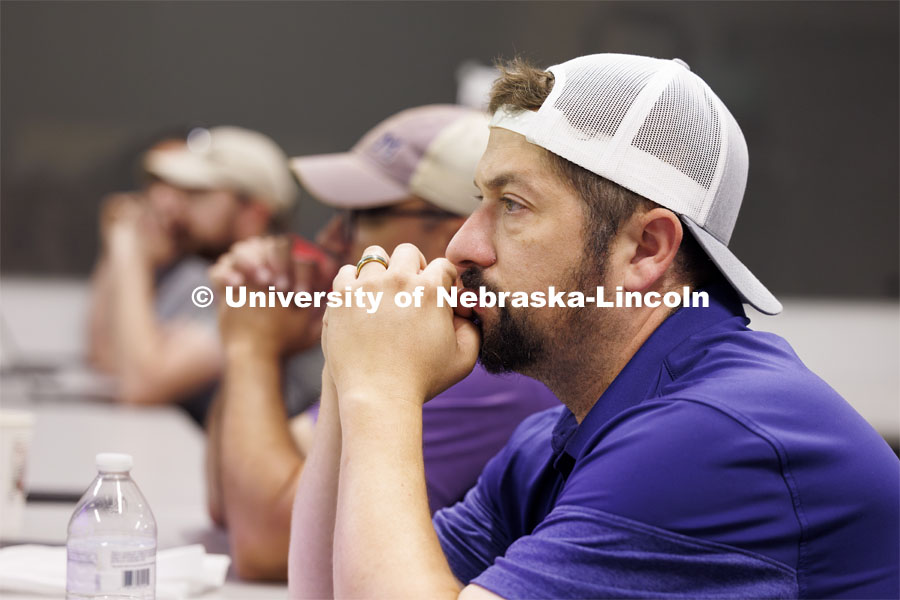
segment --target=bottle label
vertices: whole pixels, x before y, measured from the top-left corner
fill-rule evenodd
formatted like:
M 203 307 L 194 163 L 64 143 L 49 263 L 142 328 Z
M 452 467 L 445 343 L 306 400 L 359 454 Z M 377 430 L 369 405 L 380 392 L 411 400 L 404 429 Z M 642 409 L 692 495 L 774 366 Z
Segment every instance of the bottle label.
M 154 598 L 155 585 L 156 547 L 155 540 L 97 540 L 88 539 L 71 541 L 68 545 L 67 593 L 71 595 L 116 595 L 133 598 L 146 599 Z

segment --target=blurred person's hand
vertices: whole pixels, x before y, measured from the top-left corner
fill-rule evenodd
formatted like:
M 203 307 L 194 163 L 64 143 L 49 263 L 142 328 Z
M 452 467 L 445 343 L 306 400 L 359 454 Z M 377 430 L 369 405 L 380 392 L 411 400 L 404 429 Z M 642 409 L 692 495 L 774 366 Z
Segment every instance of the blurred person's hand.
M 113 234 L 114 227 L 124 222 L 134 221 L 140 213 L 143 201 L 139 192 L 121 192 L 107 195 L 102 201 L 99 213 L 99 226 L 101 239 L 105 245 L 108 245 Z
M 378 310 L 370 314 L 364 306 L 328 308 L 324 319 L 323 348 L 341 403 L 361 401 L 426 401 L 465 377 L 474 366 L 479 350 L 480 336 L 476 326 L 469 320 L 456 315 L 451 307 L 437 305 L 437 289 L 448 289 L 456 282 L 457 270 L 447 259 L 439 258 L 428 264 L 420 251 L 413 244 L 400 244 L 389 258 L 387 268 L 375 261 L 364 264 L 357 277 L 357 266 L 351 265 L 342 266 L 332 286 L 339 290 L 363 288 L 366 293 L 384 293 Z M 423 290 L 420 306 L 399 307 L 394 300 L 398 292 L 414 293 L 419 286 Z M 362 255 L 387 257 L 385 250 L 379 246 L 370 246 Z
M 271 287 L 273 292 L 323 291 L 328 289 L 328 283 L 333 275 L 322 261 L 318 261 L 311 255 L 292 251 L 294 240 L 289 236 L 253 237 L 236 244 L 209 270 L 219 296 L 219 317 L 220 331 L 226 347 L 238 346 L 278 356 L 305 350 L 320 342 L 322 317 L 325 308 L 300 308 L 292 303 L 288 306 L 249 307 L 249 295 L 254 292 L 263 292 L 268 296 Z M 247 301 L 242 307 L 232 307 L 225 301 L 226 287 L 246 287 Z M 238 299 L 238 290 L 233 290 L 234 297 Z
M 153 269 L 173 261 L 177 257 L 179 249 L 173 224 L 167 223 L 154 211 L 142 194 L 135 192 L 111 194 L 104 199 L 100 213 L 100 231 L 104 249 L 107 253 L 112 252 L 122 252 L 133 253 L 142 262 Z

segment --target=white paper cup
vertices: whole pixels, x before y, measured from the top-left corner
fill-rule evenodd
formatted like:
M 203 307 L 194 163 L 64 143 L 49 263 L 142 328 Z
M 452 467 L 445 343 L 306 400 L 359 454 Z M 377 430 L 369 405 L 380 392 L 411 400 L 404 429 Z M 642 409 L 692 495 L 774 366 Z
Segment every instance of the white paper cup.
M 28 451 L 34 428 L 34 414 L 22 410 L 0 409 L 0 539 L 17 539 L 21 534 L 24 517 L 25 495 L 25 477 Z

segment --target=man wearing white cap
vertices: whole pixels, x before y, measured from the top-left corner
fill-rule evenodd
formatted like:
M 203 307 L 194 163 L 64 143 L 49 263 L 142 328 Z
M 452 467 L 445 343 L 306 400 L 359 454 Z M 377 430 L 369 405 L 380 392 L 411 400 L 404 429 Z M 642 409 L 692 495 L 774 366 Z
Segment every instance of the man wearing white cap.
M 447 247 L 447 258 L 427 263 L 413 246 L 363 251 L 383 260 L 342 267 L 333 286 L 390 294 L 425 287 L 422 308 L 411 311 L 389 305 L 372 316 L 354 307 L 327 309 L 323 334 L 326 368 L 317 436 L 298 488 L 292 549 L 291 597 L 549 598 L 894 597 L 898 595 L 900 464 L 887 444 L 843 399 L 804 366 L 782 338 L 748 329 L 742 302 L 773 315 L 782 305 L 727 248 L 747 178 L 747 148 L 737 122 L 714 92 L 681 61 L 611 54 L 579 57 L 544 71 L 518 62 L 507 68 L 492 90 L 490 140 L 475 177 L 484 199 Z M 420 431 L 423 403 L 468 372 L 478 356 L 489 370 L 523 372 L 544 381 L 564 404 L 526 419 L 461 502 L 429 518 L 422 486 Z M 435 300 L 458 279 L 467 288 L 501 292 L 548 293 L 549 286 L 591 297 L 585 303 L 453 309 Z M 657 300 L 686 287 L 704 292 L 707 301 L 673 309 Z M 601 287 L 630 294 L 633 302 L 610 308 L 596 301 Z
M 317 410 L 288 421 L 285 398 L 307 374 L 279 366 L 287 352 L 319 343 L 322 311 L 311 308 L 238 308 L 222 305 L 220 324 L 227 359 L 221 394 L 215 405 L 209 437 L 210 506 L 214 519 L 227 523 L 235 569 L 243 578 L 284 579 L 287 574 L 289 534 L 295 487 L 303 467 Z M 487 116 L 480 111 L 452 105 L 431 105 L 405 110 L 389 118 L 368 132 L 350 152 L 297 158 L 291 162 L 302 184 L 316 199 L 342 210 L 317 236 L 320 246 L 343 262 L 374 244 L 392 248 L 404 242 L 416 244 L 429 259 L 443 257 L 447 244 L 477 204 L 472 178 L 488 138 Z M 528 415 L 559 403 L 544 385 L 524 376 L 493 376 L 479 367 L 428 405 L 424 411 L 422 436 L 425 495 L 431 512 L 458 501 L 475 482 L 485 463 L 504 445 L 514 428 Z M 270 284 L 279 289 L 327 290 L 336 268 L 295 247 L 292 257 L 283 239 L 269 238 L 244 241 L 220 259 L 212 273 L 221 291 L 227 285 L 243 285 L 264 292 Z M 314 380 L 321 382 L 321 364 Z
M 191 293 L 199 286 L 210 286 L 206 272 L 210 262 L 237 240 L 266 232 L 273 220 L 290 208 L 295 199 L 296 185 L 288 168 L 286 156 L 272 140 L 262 134 L 237 127 L 195 128 L 185 140 L 168 140 L 148 150 L 141 165 L 148 180 L 142 193 L 116 195 L 106 204 L 100 221 L 104 247 L 95 274 L 91 335 L 92 355 L 99 366 L 120 376 L 120 400 L 141 404 L 179 402 L 201 423 L 211 390 L 222 365 L 214 309 L 195 305 Z

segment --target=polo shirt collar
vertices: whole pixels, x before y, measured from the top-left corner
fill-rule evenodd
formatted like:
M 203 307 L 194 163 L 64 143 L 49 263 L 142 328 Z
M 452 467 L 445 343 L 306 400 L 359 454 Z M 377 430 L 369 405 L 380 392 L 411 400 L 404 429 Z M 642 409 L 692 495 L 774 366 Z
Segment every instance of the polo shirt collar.
M 686 307 L 680 309 L 667 319 L 654 331 L 617 376 L 579 425 L 571 411 L 564 410 L 552 433 L 551 444 L 555 456 L 554 467 L 566 477 L 595 433 L 617 414 L 642 402 L 657 384 L 662 363 L 672 350 L 687 338 L 715 324 L 735 316 L 745 316 L 739 297 L 729 285 L 722 283 L 703 288 L 709 295 L 709 307 Z

